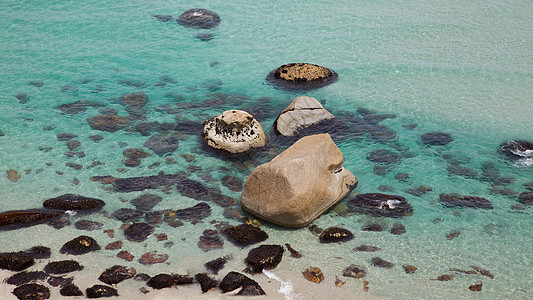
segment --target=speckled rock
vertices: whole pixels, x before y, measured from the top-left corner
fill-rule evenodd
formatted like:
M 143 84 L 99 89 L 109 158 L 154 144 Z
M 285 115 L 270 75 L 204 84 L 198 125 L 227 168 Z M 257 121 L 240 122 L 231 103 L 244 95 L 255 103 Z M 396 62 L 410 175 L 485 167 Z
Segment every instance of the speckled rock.
M 332 243 L 345 242 L 350 240 L 354 238 L 354 236 L 349 230 L 337 227 L 330 227 L 323 231 L 319 238 L 321 243 Z
M 234 154 L 247 152 L 255 148 L 259 148 L 265 146 L 267 141 L 266 135 L 260 123 L 256 120 L 247 112 L 240 110 L 229 110 L 204 122 L 203 126 L 202 136 L 208 145 L 216 149 L 226 151 Z
M 120 266 L 121 265 L 116 265 L 107 269 L 100 275 L 98 279 L 103 282 L 110 285 L 114 285 L 119 283 L 125 280 L 133 278 L 136 274 L 136 270 L 132 267 Z
M 307 63 L 292 63 L 283 65 L 271 72 L 267 77 L 267 81 L 274 86 L 277 87 L 290 90 L 307 90 L 319 88 L 333 83 L 337 80 L 338 76 L 336 73 L 324 67 Z
M 50 299 L 50 292 L 49 288 L 43 285 L 34 283 L 28 283 L 30 284 L 25 284 L 18 287 L 13 290 L 13 294 L 20 300 L 35 300 Z
M 259 228 L 248 224 L 240 224 L 242 225 L 227 227 L 222 230 L 223 235 L 232 243 L 240 247 L 245 247 L 254 244 L 262 242 L 268 238 L 268 234 Z
M 250 267 L 253 272 L 258 273 L 262 272 L 263 269 L 267 269 L 267 270 L 275 268 L 281 261 L 283 255 L 284 249 L 282 246 L 276 245 L 262 245 L 249 251 L 248 255 L 245 260 L 246 264 Z
M 25 252 L 9 252 L 7 253 L 0 253 L 0 269 L 3 269 L 13 271 L 21 271 L 30 267 L 35 263 L 34 258 L 29 254 Z
M 60 253 L 66 254 L 77 255 L 85 254 L 89 252 L 96 251 L 101 249 L 97 242 L 91 237 L 82 235 L 64 244 L 60 250 Z
M 96 284 L 98 285 L 94 285 L 91 287 L 86 289 L 86 294 L 87 298 L 99 298 L 106 297 L 119 296 L 118 291 L 115 289 L 111 287 L 103 285 L 100 285 Z
M 76 261 L 72 260 L 61 260 L 63 261 L 58 261 L 50 262 L 44 267 L 44 271 L 49 274 L 63 274 L 81 270 L 85 268 Z

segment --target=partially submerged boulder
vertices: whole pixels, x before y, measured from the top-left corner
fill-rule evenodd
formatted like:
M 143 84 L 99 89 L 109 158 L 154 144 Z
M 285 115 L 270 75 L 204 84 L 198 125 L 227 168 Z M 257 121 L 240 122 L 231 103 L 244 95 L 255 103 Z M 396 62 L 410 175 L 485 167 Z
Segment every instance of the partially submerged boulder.
M 335 117 L 329 112 L 314 98 L 306 96 L 300 96 L 295 98 L 291 104 L 280 113 L 274 123 L 274 129 L 280 134 L 284 136 L 292 136 L 296 135 L 304 128 L 310 127 L 312 126 L 328 120 L 335 119 Z
M 63 216 L 65 214 L 61 211 L 39 210 L 32 209 L 34 210 L 25 210 L 9 211 L 0 213 L 0 230 L 10 230 L 33 226 L 57 219 Z
M 251 296 L 258 295 L 264 295 L 266 294 L 257 282 L 253 280 L 242 274 L 232 271 L 231 271 L 222 280 L 219 285 L 219 289 L 224 293 L 230 292 L 238 289 L 242 287 L 242 288 L 237 295 Z
M 388 217 L 399 218 L 412 215 L 413 209 L 404 197 L 396 195 L 392 195 L 377 193 L 368 193 L 357 195 L 347 203 L 348 210 L 352 212 L 361 213 L 379 217 Z
M 267 141 L 266 135 L 260 123 L 256 120 L 247 112 L 240 110 L 229 110 L 204 122 L 202 136 L 208 145 L 216 149 L 226 151 L 234 154 L 247 152 L 255 148 L 259 148 L 265 146 Z
M 241 205 L 244 210 L 261 218 L 280 225 L 290 227 L 303 227 L 307 225 L 347 195 L 357 184 L 357 179 L 351 172 L 343 168 L 344 156 L 327 133 L 303 137 L 286 150 L 271 161 L 256 168 L 250 175 L 246 181 L 241 196 Z
M 267 269 L 267 270 L 275 268 L 281 261 L 283 255 L 284 249 L 281 245 L 262 245 L 249 251 L 248 255 L 245 260 L 246 263 L 251 269 L 254 273 L 261 273 L 263 269 Z
M 50 262 L 44 267 L 44 271 L 49 274 L 63 274 L 81 270 L 85 268 L 76 261 L 72 260 L 61 260 L 63 261 L 58 261 Z
M 221 21 L 220 17 L 214 12 L 206 9 L 198 8 L 193 8 L 195 9 L 190 9 L 186 11 L 181 15 L 177 19 L 177 23 L 183 26 L 198 29 L 210 29 L 216 27 Z
M 99 199 L 87 197 L 81 195 L 73 194 L 65 194 L 60 196 L 53 198 L 48 199 L 43 202 L 43 207 L 48 208 L 57 209 L 66 211 L 87 212 L 92 212 L 100 210 L 105 204 L 105 202 Z
M 533 159 L 533 143 L 528 141 L 522 140 L 511 140 L 501 144 L 499 147 L 499 152 L 509 159 L 514 160 L 527 158 L 525 159 Z
M 319 88 L 330 84 L 336 82 L 338 75 L 329 69 L 321 66 L 307 63 L 292 63 L 283 65 L 269 73 L 267 77 L 267 81 L 274 86 L 277 87 L 289 90 L 307 90 Z
M 29 254 L 25 252 L 10 252 L 8 253 L 0 253 L 0 269 L 4 269 L 12 271 L 21 271 L 31 266 L 35 263 L 34 258 Z
M 101 275 L 100 275 L 98 279 L 103 282 L 107 284 L 112 285 L 117 284 L 125 280 L 132 278 L 136 275 L 136 271 L 133 267 L 129 267 L 117 265 L 115 265 L 105 270 Z
M 268 234 L 259 228 L 248 224 L 242 224 L 242 225 L 227 227 L 222 230 L 222 232 L 230 242 L 240 247 L 244 247 L 250 245 L 262 242 L 268 238 Z
M 60 253 L 66 254 L 77 255 L 86 254 L 86 253 L 99 250 L 101 249 L 97 242 L 91 237 L 82 235 L 64 244 L 60 250 Z

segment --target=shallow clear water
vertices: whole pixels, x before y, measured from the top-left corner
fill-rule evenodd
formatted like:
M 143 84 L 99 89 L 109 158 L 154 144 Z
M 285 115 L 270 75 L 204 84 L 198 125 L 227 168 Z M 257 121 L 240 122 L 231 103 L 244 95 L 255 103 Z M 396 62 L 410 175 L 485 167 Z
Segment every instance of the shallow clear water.
M 196 136 L 182 137 L 179 148 L 169 156 L 178 163 L 170 164 L 154 153 L 138 167 L 122 172 L 124 148 L 141 147 L 148 136 L 122 130 L 112 133 L 91 130 L 85 119 L 98 114 L 98 106 L 74 115 L 63 115 L 55 106 L 87 99 L 118 110 L 120 117 L 129 115 L 115 99 L 128 93 L 141 92 L 148 94 L 147 121 L 174 122 L 176 118 L 202 122 L 228 108 L 265 108 L 264 96 L 271 100 L 263 126 L 270 134 L 273 118 L 297 96 L 304 94 L 319 99 L 333 115 L 357 114 L 357 108 L 373 109 L 380 113 L 397 115 L 380 123 L 396 132 L 396 141 L 377 142 L 367 135 L 335 141 L 345 156 L 345 167 L 355 174 L 360 182 L 354 193 L 377 192 L 381 184 L 395 188 L 390 193 L 405 196 L 414 208 L 414 215 L 398 221 L 357 215 L 342 217 L 331 211 L 314 222 L 318 227 L 342 226 L 354 232 L 356 239 L 344 244 L 323 245 L 306 229 L 285 229 L 265 223 L 262 227 L 270 236 L 268 243 L 289 243 L 305 256 L 299 260 L 286 256 L 273 273 L 293 283 L 295 294 L 317 299 L 325 295 L 395 298 L 532 298 L 530 270 L 532 266 L 533 234 L 531 227 L 531 208 L 521 211 L 512 209 L 518 198 L 491 192 L 491 183 L 481 180 L 481 167 L 487 162 L 493 163 L 502 176 L 516 179 L 505 187 L 519 193 L 525 191 L 523 184 L 533 181 L 533 167 L 513 165 L 496 152 L 499 144 L 510 139 L 533 140 L 532 101 L 533 83 L 532 1 L 447 1 L 443 4 L 432 1 L 272 1 L 261 3 L 207 1 L 191 4 L 179 4 L 166 1 L 129 1 L 127 6 L 114 2 L 4 1 L 0 12 L 1 37 L 0 50 L 0 132 L 0 172 L 15 169 L 22 175 L 17 183 L 0 176 L 0 211 L 41 207 L 44 199 L 71 192 L 105 200 L 105 213 L 132 206 L 120 199 L 131 200 L 144 192 L 115 193 L 88 178 L 99 175 L 129 177 L 186 171 L 190 164 L 203 167 L 189 176 L 221 190 L 227 195 L 239 199 L 239 193 L 230 191 L 218 181 L 227 173 L 244 179 L 262 160 L 241 164 L 210 155 L 201 148 Z M 222 208 L 212 204 L 213 214 L 201 223 L 172 228 L 163 223 L 155 233 L 166 233 L 175 246 L 166 248 L 152 236 L 145 244 L 126 242 L 123 248 L 138 257 L 151 249 L 170 254 L 169 264 L 144 266 L 134 261 L 130 265 L 151 275 L 166 272 L 197 274 L 204 271 L 203 262 L 232 253 L 234 258 L 218 277 L 231 269 L 241 272 L 248 249 L 240 250 L 226 241 L 222 249 L 203 252 L 196 246 L 203 229 L 212 228 L 211 220 L 223 221 Z M 288 62 L 310 62 L 328 67 L 339 73 L 339 81 L 329 86 L 302 94 L 278 90 L 265 83 L 265 76 L 273 69 Z M 52 248 L 54 260 L 64 258 L 58 251 L 62 244 L 80 234 L 92 235 L 103 247 L 112 240 L 100 231 L 78 231 L 72 226 L 58 230 L 44 225 L 13 231 L 0 231 L 1 251 L 20 251 L 40 243 Z M 196 30 L 154 20 L 152 14 L 177 16 L 192 7 L 202 7 L 218 12 L 223 22 L 214 30 Z M 86 268 L 74 277 L 82 289 L 97 283 L 99 273 L 110 265 L 127 263 L 115 257 L 116 251 L 103 251 L 78 258 Z M 494 210 L 458 209 L 443 208 L 438 201 L 439 193 L 456 193 L 490 198 Z M 377 149 L 407 149 L 407 155 L 384 175 L 377 175 L 367 153 Z M 349 278 L 341 289 L 334 286 L 335 277 L 352 262 L 366 267 L 370 291 L 362 291 L 362 281 Z M 153 190 L 164 199 L 155 209 L 186 208 L 198 202 L 182 196 L 175 189 L 168 194 Z M 451 274 L 449 268 L 467 269 L 470 264 L 490 270 L 496 278 L 459 274 L 450 282 L 429 280 L 443 274 Z M 62 132 L 77 134 L 86 157 L 66 158 L 66 144 L 55 137 Z M 419 135 L 433 131 L 451 132 L 455 141 L 446 146 L 423 146 Z M 238 94 L 222 107 L 185 108 L 184 102 L 204 103 L 216 93 Z M 304 280 L 300 273 L 310 265 L 322 268 L 326 280 L 318 285 Z M 101 222 L 121 239 L 120 222 L 98 213 L 83 218 Z M 254 277 L 271 297 L 285 297 L 277 292 L 279 283 L 260 274 Z M 141 283 L 130 280 L 117 286 L 124 297 L 140 297 Z M 478 172 L 472 179 L 448 173 L 449 160 Z M 370 266 L 370 259 L 376 255 L 396 264 L 391 270 Z M 200 296 L 198 286 L 169 292 L 172 297 Z M 352 252 L 352 248 L 366 243 L 384 249 L 375 253 Z M 419 198 L 404 191 L 424 184 L 433 189 Z M 388 232 L 395 221 L 406 225 L 407 233 L 396 237 Z M 385 225 L 385 232 L 360 231 L 368 221 Z M 476 294 L 467 289 L 478 280 L 484 281 L 483 292 Z M 404 273 L 401 264 L 415 264 L 419 271 L 412 275 Z M 193 37 L 198 33 L 214 33 L 214 40 L 204 42 Z M 166 113 L 161 105 L 182 105 L 176 112 Z M 84 165 L 82 171 L 65 167 L 67 161 Z M 14 96 L 25 92 L 30 100 L 22 104 Z M 410 173 L 410 179 L 405 182 L 394 178 L 399 173 Z M 99 133 L 105 138 L 97 144 L 88 137 Z M 196 160 L 189 164 L 180 154 L 193 154 Z M 451 241 L 445 235 L 457 230 L 462 233 Z M 164 75 L 177 82 L 158 85 Z M 209 91 L 217 80 L 223 81 L 218 91 Z M 29 85 L 29 81 L 43 81 L 41 88 Z M 413 130 L 404 129 L 403 125 L 418 123 Z M 7 298 L 12 287 L 2 283 Z M 163 296 L 155 291 L 143 297 Z M 94 160 L 104 163 L 90 168 Z M 204 297 L 219 297 L 215 291 Z M 170 92 L 180 97 L 168 98 Z M 32 268 L 40 269 L 46 261 Z M 222 165 L 230 171 L 219 171 Z

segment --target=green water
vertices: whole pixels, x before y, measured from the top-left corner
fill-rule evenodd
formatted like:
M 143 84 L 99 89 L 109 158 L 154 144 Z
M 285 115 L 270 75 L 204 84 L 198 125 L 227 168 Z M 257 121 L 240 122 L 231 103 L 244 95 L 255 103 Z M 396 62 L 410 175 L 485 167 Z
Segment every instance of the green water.
M 128 93 L 141 92 L 148 94 L 147 121 L 174 122 L 176 118 L 200 122 L 229 108 L 265 107 L 262 97 L 269 97 L 268 117 L 261 123 L 269 134 L 275 116 L 297 96 L 304 94 L 277 90 L 266 83 L 265 76 L 276 67 L 289 62 L 310 62 L 331 68 L 340 75 L 337 83 L 305 94 L 318 99 L 335 115 L 355 114 L 360 107 L 397 116 L 379 123 L 397 132 L 395 142 L 376 142 L 366 135 L 336 141 L 345 157 L 345 167 L 357 176 L 359 184 L 354 193 L 376 192 L 382 184 L 394 188 L 390 193 L 406 197 L 416 213 L 402 220 L 381 219 L 358 215 L 343 217 L 332 211 L 313 222 L 319 227 L 342 226 L 351 230 L 357 238 L 345 244 L 323 245 L 307 229 L 287 230 L 266 223 L 262 227 L 271 236 L 267 243 L 290 244 L 305 256 L 299 260 L 286 256 L 273 272 L 283 280 L 291 280 L 295 293 L 314 300 L 333 295 L 343 299 L 372 296 L 392 299 L 455 298 L 526 299 L 532 297 L 531 277 L 533 237 L 530 208 L 520 211 L 512 209 L 518 198 L 491 192 L 491 183 L 480 180 L 483 163 L 493 163 L 502 176 L 516 179 L 504 187 L 519 193 L 525 191 L 523 184 L 533 181 L 532 167 L 511 164 L 497 152 L 498 144 L 511 139 L 533 140 L 533 50 L 533 1 L 475 1 L 430 1 L 270 1 L 262 3 L 207 1 L 176 3 L 165 1 L 130 1 L 126 4 L 109 1 L 3 1 L 0 5 L 0 132 L 0 172 L 15 169 L 22 175 L 17 183 L 0 176 L 0 211 L 41 207 L 43 200 L 66 193 L 76 193 L 105 200 L 107 213 L 131 205 L 120 200 L 131 200 L 144 192 L 117 194 L 88 179 L 99 174 L 121 177 L 154 175 L 161 171 L 169 174 L 187 170 L 192 164 L 203 168 L 189 176 L 238 199 L 241 194 L 229 190 L 218 181 L 227 173 L 245 179 L 261 160 L 242 165 L 213 156 L 201 149 L 196 136 L 183 137 L 177 150 L 168 156 L 177 162 L 171 165 L 154 153 L 138 167 L 122 172 L 124 148 L 141 147 L 148 136 L 121 130 L 113 133 L 91 130 L 85 119 L 99 114 L 96 106 L 76 115 L 63 115 L 55 106 L 87 99 L 118 110 L 120 117 L 129 115 L 115 99 Z M 200 224 L 172 228 L 164 224 L 155 230 L 166 233 L 175 246 L 166 248 L 152 237 L 144 244 L 126 242 L 123 248 L 137 257 L 153 249 L 170 255 L 169 264 L 146 266 L 131 262 L 138 271 L 154 275 L 164 272 L 191 273 L 204 272 L 203 262 L 232 253 L 234 258 L 218 277 L 231 270 L 242 271 L 248 248 L 240 250 L 226 241 L 223 249 L 203 253 L 196 245 L 203 230 L 212 227 L 211 220 L 223 221 L 222 208 L 212 204 L 213 214 Z M 118 238 L 110 239 L 102 231 L 82 232 L 72 226 L 59 230 L 43 225 L 15 231 L 1 231 L 2 251 L 19 251 L 41 243 L 52 248 L 52 260 L 65 259 L 58 251 L 63 243 L 80 234 L 92 235 L 103 246 L 122 237 L 119 221 L 97 214 L 83 218 L 101 222 L 116 231 Z M 213 30 L 196 30 L 154 20 L 152 14 L 177 16 L 192 7 L 202 7 L 218 12 L 223 22 Z M 87 268 L 74 279 L 82 289 L 97 283 L 99 272 L 114 264 L 128 264 L 114 256 L 116 251 L 104 251 L 79 259 Z M 485 197 L 493 203 L 494 210 L 456 209 L 444 208 L 438 203 L 439 193 L 455 193 Z M 375 164 L 366 159 L 369 152 L 381 148 L 394 150 L 400 146 L 409 154 L 382 176 L 374 172 Z M 245 101 L 232 100 L 222 107 L 181 108 L 169 115 L 160 106 L 190 102 L 199 103 L 212 98 L 214 93 L 236 94 Z M 339 288 L 334 286 L 335 278 L 352 262 L 366 267 L 370 290 L 364 293 L 361 280 L 343 278 L 347 283 Z M 185 208 L 198 203 L 175 192 L 152 191 L 165 199 L 154 209 Z M 471 264 L 491 271 L 496 278 L 459 274 L 450 282 L 429 280 L 443 274 L 452 274 L 448 268 L 468 269 Z M 65 158 L 66 144 L 55 137 L 62 132 L 77 134 L 86 157 Z M 420 134 L 433 131 L 450 132 L 455 141 L 446 146 L 427 147 L 420 140 Z M 473 179 L 448 173 L 446 156 L 479 173 Z M 254 277 L 272 298 L 283 298 L 277 281 L 258 274 Z M 326 280 L 318 285 L 302 279 L 301 272 L 310 265 L 322 268 Z M 143 284 L 130 279 L 117 287 L 124 297 L 141 297 L 137 291 Z M 396 264 L 391 270 L 370 266 L 372 256 L 379 256 Z M 175 297 L 201 297 L 198 286 L 172 291 Z M 352 252 L 352 248 L 366 243 L 384 249 L 375 253 Z M 360 228 L 368 222 L 380 223 L 387 229 L 382 232 L 363 232 Z M 433 189 L 419 198 L 404 191 L 424 184 Z M 407 233 L 396 237 L 388 232 L 395 221 L 406 225 Z M 482 293 L 470 292 L 467 287 L 480 279 L 484 284 Z M 404 274 L 401 264 L 414 264 L 420 269 L 414 274 Z M 214 33 L 214 39 L 206 42 L 194 38 L 197 33 Z M 221 89 L 212 92 L 205 83 L 222 80 Z M 163 87 L 155 85 L 165 75 L 176 80 Z M 21 104 L 14 96 L 26 92 L 30 101 Z M 84 165 L 82 170 L 67 168 L 66 161 Z M 394 178 L 399 173 L 411 174 L 405 183 Z M 97 144 L 88 137 L 99 133 L 105 138 Z M 193 154 L 196 160 L 189 164 L 180 154 Z M 455 230 L 462 233 L 451 241 L 445 236 Z M 138 87 L 120 83 L 127 80 L 139 82 Z M 27 85 L 31 81 L 43 81 L 43 87 Z M 411 131 L 401 126 L 414 123 L 419 125 Z M 154 291 L 142 297 L 156 298 L 159 292 Z M 9 298 L 12 287 L 2 283 Z M 65 86 L 75 86 L 77 90 L 60 90 Z M 167 97 L 170 92 L 180 96 L 176 99 Z M 42 270 L 45 261 L 32 268 Z M 95 160 L 104 164 L 90 168 Z M 204 297 L 218 297 L 218 291 Z M 218 170 L 223 165 L 229 172 Z

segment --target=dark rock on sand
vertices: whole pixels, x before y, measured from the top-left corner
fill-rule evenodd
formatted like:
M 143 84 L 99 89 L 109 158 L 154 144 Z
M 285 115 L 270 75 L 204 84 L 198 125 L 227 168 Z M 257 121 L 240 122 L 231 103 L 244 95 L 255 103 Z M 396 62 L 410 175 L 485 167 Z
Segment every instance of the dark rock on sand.
M 103 227 L 103 223 L 101 223 L 93 221 L 84 220 L 80 220 L 76 222 L 75 223 L 74 225 L 76 229 L 90 231 L 101 229 Z
M 409 188 L 404 190 L 404 192 L 408 193 L 414 196 L 420 197 L 429 192 L 433 190 L 432 188 L 425 185 L 424 185 L 413 188 Z
M 127 261 L 133 261 L 134 257 L 135 256 L 126 251 L 121 251 L 117 253 L 116 257 L 123 259 Z
M 63 274 L 81 270 L 85 268 L 76 261 L 72 260 L 64 260 L 62 261 L 58 261 L 50 262 L 44 267 L 44 271 L 49 274 Z
M 200 273 L 195 275 L 195 280 L 199 283 L 201 287 L 202 293 L 205 293 L 209 291 L 217 288 L 219 283 L 214 279 L 208 276 L 208 275 L 204 273 Z
M 140 191 L 148 189 L 155 189 L 164 186 L 169 186 L 177 183 L 183 180 L 185 177 L 184 175 L 176 174 L 161 174 L 156 175 L 152 176 L 139 177 L 121 178 L 115 178 L 115 181 L 113 182 L 115 189 L 119 192 L 125 192 Z
M 5 283 L 18 286 L 32 282 L 45 280 L 48 276 L 45 272 L 41 271 L 34 271 L 28 272 L 24 271 L 26 272 L 21 272 L 13 275 L 9 277 L 4 280 Z
M 7 253 L 0 253 L 0 269 L 4 269 L 12 271 L 21 271 L 33 265 L 35 262 L 32 256 L 25 252 L 11 252 Z
M 402 266 L 404 270 L 407 274 L 411 274 L 416 272 L 417 270 L 417 268 L 416 267 L 412 265 L 405 264 Z
M 87 121 L 92 129 L 97 130 L 111 132 L 115 132 L 119 130 L 124 129 L 129 123 L 128 119 L 115 115 L 99 115 L 88 118 Z
M 208 188 L 203 184 L 201 182 L 189 179 L 183 179 L 178 182 L 176 186 L 181 195 L 201 201 L 206 201 L 210 200 L 210 192 Z
M 152 17 L 161 22 L 169 22 L 173 20 L 171 19 L 173 19 L 171 15 L 152 15 Z
M 201 236 L 200 236 L 198 244 L 199 248 L 206 252 L 210 250 L 215 249 L 223 248 L 224 241 L 220 236 L 216 230 L 213 230 L 207 229 L 203 231 L 203 235 Z
M 393 267 L 394 265 L 393 263 L 386 261 L 378 257 L 373 257 L 372 259 L 372 263 L 370 263 L 374 266 L 382 268 L 386 268 L 388 269 Z
M 94 285 L 91 287 L 86 289 L 86 294 L 87 298 L 99 298 L 106 297 L 119 296 L 118 291 L 115 289 L 111 287 L 97 284 L 98 285 Z
M 379 232 L 383 231 L 383 226 L 382 226 L 378 224 L 372 223 L 373 224 L 368 224 L 362 227 L 363 232 L 364 231 L 368 231 Z
M 147 283 L 148 286 L 154 289 L 158 289 L 169 288 L 175 285 L 174 277 L 172 275 L 168 274 L 158 274 L 148 280 Z
M 319 88 L 330 84 L 336 82 L 338 74 L 324 67 L 307 63 L 291 63 L 289 64 L 283 65 L 269 73 L 266 79 L 271 84 L 276 87 L 291 90 L 307 90 Z
M 521 203 L 528 205 L 533 205 L 533 192 L 524 192 L 520 194 L 518 198 Z
M 33 226 L 36 225 L 60 218 L 64 213 L 61 211 L 37 210 L 25 210 L 11 211 L 0 213 L 0 230 L 10 230 Z
M 187 275 L 185 275 L 173 274 L 173 278 L 175 283 L 175 285 L 186 285 L 193 284 L 194 280 L 193 278 Z
M 77 137 L 79 137 L 78 136 L 74 134 L 65 133 L 61 133 L 56 136 L 56 138 L 60 141 L 68 141 L 73 139 Z
M 151 235 L 154 231 L 154 227 L 149 224 L 145 223 L 134 223 L 124 230 L 124 234 L 126 238 L 130 241 L 137 242 L 141 242 L 147 239 L 149 235 Z
M 205 267 L 214 274 L 217 275 L 220 270 L 223 269 L 227 261 L 225 258 L 218 258 L 205 263 Z
M 111 216 L 116 219 L 125 223 L 132 222 L 134 222 L 140 219 L 144 214 L 144 212 L 140 210 L 137 210 L 129 208 L 122 208 L 112 213 Z
M 46 259 L 50 258 L 51 254 L 51 249 L 47 247 L 43 246 L 35 246 L 31 248 L 25 251 L 25 252 L 29 254 L 35 259 Z
M 88 107 L 100 107 L 105 105 L 101 103 L 88 100 L 81 100 L 71 103 L 64 104 L 57 106 L 53 107 L 56 109 L 60 110 L 63 114 L 67 114 L 72 115 L 84 112 L 86 111 Z
M 362 278 L 366 276 L 366 272 L 361 266 L 355 265 L 351 265 L 344 269 L 342 273 L 344 277 L 361 278 Z
M 123 152 L 124 157 L 132 159 L 139 159 L 148 157 L 150 154 L 140 148 L 127 148 L 129 149 L 125 149 Z
M 86 213 L 100 210 L 105 204 L 105 202 L 99 199 L 86 197 L 81 195 L 71 194 L 65 194 L 60 196 L 53 198 L 48 199 L 43 202 L 43 207 L 48 208 L 57 209 L 66 211 L 68 210 Z
M 152 150 L 160 156 L 170 153 L 174 152 L 178 148 L 179 144 L 178 137 L 174 136 L 168 136 L 159 134 L 155 134 L 147 140 L 144 144 L 144 146 Z
M 377 251 L 382 250 L 381 248 L 373 246 L 367 245 L 362 245 L 352 249 L 354 250 L 352 251 L 365 252 L 373 252 Z
M 427 145 L 446 145 L 453 141 L 451 134 L 443 132 L 428 132 L 430 133 L 425 133 L 421 135 L 422 142 Z
M 321 243 L 332 243 L 345 242 L 350 240 L 354 238 L 354 236 L 349 230 L 337 227 L 330 227 L 323 231 L 319 238 Z
M 348 202 L 347 205 L 349 211 L 353 212 L 362 213 L 374 216 L 401 218 L 410 215 L 412 215 L 413 209 L 404 197 L 396 195 L 392 195 L 377 193 L 368 193 L 364 194 L 359 194 Z
M 139 210 L 148 211 L 152 210 L 154 206 L 155 206 L 162 201 L 162 197 L 152 194 L 144 194 L 130 201 L 130 203 L 134 206 Z
M 119 264 L 107 269 L 100 275 L 98 279 L 103 282 L 110 285 L 114 285 L 119 283 L 125 280 L 133 278 L 136 274 L 136 270 L 132 267 L 120 266 Z
M 221 21 L 219 16 L 214 12 L 206 9 L 198 8 L 193 8 L 195 9 L 190 9 L 186 11 L 181 15 L 177 19 L 177 23 L 183 26 L 198 29 L 210 29 L 216 27 Z
M 203 202 L 189 208 L 181 209 L 174 211 L 175 214 L 177 218 L 184 220 L 201 220 L 211 215 L 211 210 L 210 206 L 206 203 Z
M 525 158 L 533 158 L 533 143 L 528 141 L 522 140 L 513 140 L 502 143 L 499 147 L 499 152 L 509 159 L 514 160 Z
M 449 194 L 442 193 L 440 196 L 440 202 L 444 205 L 448 207 L 469 207 L 487 209 L 493 209 L 492 203 L 488 200 L 484 198 L 480 197 L 470 196 L 463 196 L 455 193 Z
M 143 254 L 139 260 L 140 263 L 145 265 L 149 265 L 159 263 L 163 263 L 167 260 L 169 256 L 166 254 L 158 254 L 157 251 L 152 251 L 144 254 Z
M 80 288 L 74 284 L 71 283 L 64 286 L 60 289 L 60 295 L 65 296 L 63 297 L 78 296 L 82 296 L 84 295 Z
M 96 251 L 101 249 L 97 242 L 91 237 L 82 235 L 64 244 L 60 250 L 60 253 L 65 254 L 78 255 L 85 254 L 89 252 Z
M 386 149 L 378 149 L 369 153 L 367 157 L 367 159 L 373 162 L 383 164 L 389 165 L 398 163 L 401 161 L 401 157 L 399 154 Z
M 13 294 L 20 300 L 35 300 L 50 299 L 50 292 L 49 288 L 43 285 L 34 283 L 25 284 L 18 287 L 13 290 Z
M 396 235 L 400 235 L 405 233 L 406 231 L 406 229 L 404 225 L 399 223 L 395 223 L 392 228 L 391 230 L 391 234 Z
M 259 228 L 248 224 L 243 224 L 241 225 L 224 228 L 221 233 L 232 243 L 240 247 L 245 247 L 254 244 L 262 242 L 268 238 L 268 234 Z
M 242 274 L 232 271 L 227 274 L 220 283 L 219 289 L 224 293 L 230 292 L 242 287 L 241 291 L 237 295 L 251 296 L 260 295 L 264 295 L 266 294 L 256 281 L 253 280 Z
M 465 167 L 459 165 L 451 164 L 447 167 L 448 174 L 449 173 L 455 175 L 462 176 L 467 178 L 474 179 L 476 178 L 478 174 L 475 170 Z
M 108 250 L 116 250 L 122 248 L 123 242 L 121 241 L 114 241 L 116 242 L 112 242 L 107 245 L 106 245 L 105 249 Z
M 292 248 L 290 244 L 286 243 L 285 246 L 286 246 L 288 251 L 291 253 L 291 257 L 296 258 L 301 258 L 302 256 L 299 252 Z
M 257 273 L 261 273 L 263 269 L 272 269 L 276 267 L 281 261 L 283 254 L 284 250 L 282 246 L 276 245 L 262 245 L 249 251 L 248 255 L 245 260 L 246 264 L 250 267 L 253 272 Z

